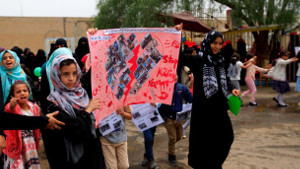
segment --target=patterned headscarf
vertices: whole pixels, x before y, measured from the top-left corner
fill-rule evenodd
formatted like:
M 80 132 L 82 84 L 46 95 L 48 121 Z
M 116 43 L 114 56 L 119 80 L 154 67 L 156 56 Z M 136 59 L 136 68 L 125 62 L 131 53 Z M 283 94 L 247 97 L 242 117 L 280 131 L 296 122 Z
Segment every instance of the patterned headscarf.
M 0 72 L 2 84 L 3 96 L 3 102 L 5 103 L 9 94 L 10 87 L 11 87 L 13 83 L 17 80 L 21 80 L 25 82 L 26 82 L 26 74 L 21 67 L 20 62 L 20 60 L 16 53 L 10 50 L 4 50 L 0 55 Z M 3 57 L 3 55 L 7 52 L 8 52 L 13 56 L 15 60 L 15 64 L 12 69 L 8 69 L 4 66 L 2 61 Z
M 72 53 L 70 49 L 65 47 L 61 47 L 61 48 L 56 49 L 52 54 L 47 62 L 46 67 L 46 72 L 49 84 L 50 90 L 50 92 L 53 88 L 53 85 L 50 78 L 50 71 L 52 63 L 56 57 L 60 56 L 61 55 L 67 55 L 72 56 Z M 80 70 L 79 68 L 78 71 Z
M 72 117 L 76 117 L 76 115 L 73 108 L 75 108 L 79 110 L 83 110 L 88 106 L 89 102 L 89 98 L 87 92 L 81 86 L 80 79 L 82 75 L 81 71 L 76 61 L 72 55 L 60 55 L 54 59 L 52 65 L 51 64 L 50 77 L 51 81 L 54 87 L 51 91 L 48 97 L 48 100 L 54 103 Z M 60 62 L 67 59 L 71 59 L 75 62 L 77 69 L 77 79 L 76 83 L 72 89 L 66 87 L 62 82 L 60 78 L 61 74 L 60 69 Z
M 208 33 L 204 39 L 201 44 L 201 46 L 199 54 L 201 55 L 205 55 L 207 56 L 206 58 L 207 60 L 205 61 L 209 64 L 210 63 L 216 65 L 214 64 L 222 63 L 224 61 L 224 57 L 220 55 L 221 51 L 221 49 L 217 54 L 213 54 L 211 47 L 211 43 L 212 43 L 219 37 L 221 37 L 223 42 L 224 42 L 224 38 L 223 36 L 220 32 L 216 31 L 212 31 Z
M 223 36 L 220 32 L 216 31 L 210 31 L 206 36 L 202 43 L 199 54 L 203 59 L 204 64 L 203 71 L 203 83 L 204 93 L 207 99 L 208 98 L 209 98 L 218 92 L 219 90 L 215 69 L 214 67 L 217 66 L 219 70 L 219 76 L 220 82 L 222 89 L 223 94 L 226 96 L 227 94 L 227 80 L 224 61 L 225 61 L 224 57 L 220 55 L 220 50 L 217 54 L 213 54 L 213 52 L 211 48 L 211 43 L 212 43 L 219 37 L 221 37 L 223 42 L 224 40 Z

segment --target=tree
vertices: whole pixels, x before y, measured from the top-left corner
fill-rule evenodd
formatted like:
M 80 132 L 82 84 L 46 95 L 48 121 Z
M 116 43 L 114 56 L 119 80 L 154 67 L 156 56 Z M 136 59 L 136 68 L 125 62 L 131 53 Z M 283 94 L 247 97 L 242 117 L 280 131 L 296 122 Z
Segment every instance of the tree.
M 160 27 L 164 25 L 162 22 L 163 19 L 159 17 L 158 13 L 161 13 L 173 11 L 173 4 L 174 6 L 173 0 L 121 0 L 123 1 L 117 0 L 100 0 L 98 4 L 99 12 L 94 21 L 94 26 L 104 29 L 105 28 L 109 28 L 132 27 Z
M 294 23 L 297 21 L 297 17 L 299 17 L 300 5 L 300 1 L 298 0 L 245 0 L 241 1 L 235 0 L 214 0 L 214 1 L 224 5 L 232 9 L 231 17 L 237 23 L 242 24 L 246 23 L 249 26 L 256 26 L 277 24 L 282 25 L 289 25 Z M 272 44 L 268 45 L 269 39 L 269 30 L 260 31 L 252 32 L 257 46 L 256 50 L 260 65 L 262 64 L 263 60 L 267 58 L 272 50 L 273 47 Z M 278 29 L 272 37 L 271 42 L 272 42 L 276 39 L 276 35 L 278 35 Z
M 190 11 L 193 13 L 201 11 L 203 7 L 203 0 L 149 0 L 99 0 L 98 6 L 99 12 L 94 21 L 94 26 L 102 29 L 109 28 L 132 27 L 161 27 L 165 25 L 169 26 L 174 24 L 168 18 L 164 18 L 157 14 L 164 13 L 181 12 L 186 11 Z

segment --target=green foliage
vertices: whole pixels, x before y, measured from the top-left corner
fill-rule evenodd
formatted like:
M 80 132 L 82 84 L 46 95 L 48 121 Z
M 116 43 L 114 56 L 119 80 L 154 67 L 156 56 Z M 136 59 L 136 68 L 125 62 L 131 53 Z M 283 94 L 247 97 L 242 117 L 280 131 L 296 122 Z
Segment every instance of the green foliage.
M 94 21 L 94 26 L 100 29 L 109 28 L 132 27 L 161 27 L 164 25 L 161 21 L 166 20 L 157 14 L 161 13 L 166 13 L 172 11 L 173 4 L 173 0 L 121 0 L 123 1 L 117 0 L 101 0 L 98 4 L 99 12 Z
M 215 1 L 227 6 L 232 9 L 231 15 L 236 24 L 240 26 L 245 23 L 251 26 L 265 25 L 278 24 L 293 24 L 296 20 L 300 13 L 300 0 L 245 0 L 241 1 L 235 0 L 210 0 Z

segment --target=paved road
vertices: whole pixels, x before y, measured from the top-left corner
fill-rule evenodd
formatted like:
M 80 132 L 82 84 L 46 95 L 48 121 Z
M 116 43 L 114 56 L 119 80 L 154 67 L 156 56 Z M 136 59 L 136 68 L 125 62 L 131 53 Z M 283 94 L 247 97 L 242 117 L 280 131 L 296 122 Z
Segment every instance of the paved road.
M 258 87 L 258 91 L 256 96 L 256 100 L 259 105 L 258 107 L 251 107 L 245 104 L 249 101 L 250 96 L 246 96 L 243 100 L 245 105 L 241 110 L 238 116 L 234 116 L 231 112 L 230 115 L 234 128 L 235 140 L 232 146 L 229 156 L 223 166 L 224 169 L 300 169 L 300 105 L 297 103 L 300 102 L 300 93 L 292 91 L 285 95 L 284 99 L 290 106 L 286 108 L 278 108 L 272 99 L 276 94 L 271 87 Z M 164 126 L 160 125 L 157 129 L 155 140 L 155 156 L 156 160 L 162 169 L 182 168 L 187 169 L 191 168 L 187 165 L 188 143 L 188 139 L 185 139 L 176 144 L 177 150 L 178 166 L 174 167 L 168 164 L 167 157 L 167 145 L 168 139 Z M 128 138 L 128 148 L 130 164 L 130 169 L 145 169 L 140 165 L 142 160 L 144 151 L 143 136 L 131 122 L 127 120 Z M 47 162 L 44 155 L 41 150 L 40 156 L 44 169 L 48 169 Z

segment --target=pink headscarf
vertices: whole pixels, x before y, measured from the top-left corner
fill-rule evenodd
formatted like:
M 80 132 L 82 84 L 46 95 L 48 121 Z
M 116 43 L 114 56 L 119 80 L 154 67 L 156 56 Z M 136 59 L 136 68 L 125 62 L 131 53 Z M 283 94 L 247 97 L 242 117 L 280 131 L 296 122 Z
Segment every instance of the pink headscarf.
M 76 61 L 73 57 L 74 56 L 65 55 L 61 55 L 59 56 L 53 60 L 50 71 L 50 78 L 53 84 L 54 88 L 50 93 L 48 97 L 48 100 L 54 103 L 72 117 L 76 117 L 76 115 L 73 108 L 75 108 L 79 110 L 83 110 L 88 106 L 89 102 L 89 98 L 87 92 L 82 87 L 80 81 L 80 79 L 82 75 L 81 71 Z M 77 79 L 76 83 L 72 89 L 67 88 L 61 81 L 60 78 L 60 62 L 67 59 L 71 59 L 75 62 L 77 69 Z

